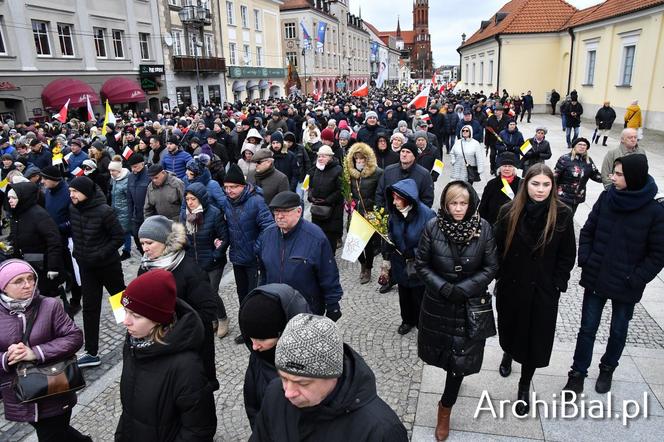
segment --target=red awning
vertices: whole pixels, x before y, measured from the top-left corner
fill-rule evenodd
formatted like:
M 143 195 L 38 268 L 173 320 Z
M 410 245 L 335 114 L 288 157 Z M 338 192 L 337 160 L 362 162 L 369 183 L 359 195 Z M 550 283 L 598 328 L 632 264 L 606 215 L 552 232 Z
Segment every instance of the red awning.
M 101 88 L 100 94 L 104 102 L 107 98 L 110 104 L 121 104 L 137 102 L 143 102 L 146 100 L 145 93 L 138 84 L 134 81 L 124 77 L 115 77 L 106 81 Z
M 44 108 L 48 108 L 59 109 L 70 99 L 69 108 L 76 108 L 83 107 L 87 105 L 86 97 L 88 96 L 92 105 L 100 104 L 100 100 L 98 96 L 94 91 L 91 86 L 84 82 L 73 78 L 62 78 L 51 82 L 44 88 L 41 97 L 43 102 Z

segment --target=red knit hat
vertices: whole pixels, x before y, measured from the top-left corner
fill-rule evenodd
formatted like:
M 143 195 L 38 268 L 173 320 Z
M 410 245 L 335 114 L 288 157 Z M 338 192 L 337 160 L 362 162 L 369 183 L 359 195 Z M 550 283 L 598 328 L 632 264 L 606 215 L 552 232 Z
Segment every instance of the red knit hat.
M 160 324 L 170 324 L 173 320 L 175 309 L 177 288 L 174 276 L 168 271 L 161 269 L 155 269 L 141 275 L 132 281 L 127 287 L 122 297 L 122 305 L 136 313 Z
M 335 137 L 334 130 L 333 130 L 329 128 L 325 128 L 321 133 L 321 139 L 325 141 L 331 142 L 335 142 Z

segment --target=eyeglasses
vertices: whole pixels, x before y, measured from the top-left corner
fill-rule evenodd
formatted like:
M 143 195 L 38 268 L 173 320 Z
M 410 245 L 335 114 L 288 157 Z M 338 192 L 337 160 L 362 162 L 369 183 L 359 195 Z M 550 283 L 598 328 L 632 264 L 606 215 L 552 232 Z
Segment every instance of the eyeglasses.
M 460 132 L 471 132 L 469 130 L 465 129 Z
M 29 275 L 29 276 L 15 280 L 9 283 L 13 285 L 19 287 L 26 285 L 32 285 L 35 283 L 36 279 L 34 275 Z
M 274 209 L 273 212 L 274 216 L 284 216 L 290 213 L 295 211 L 300 208 L 299 205 L 298 207 L 294 207 L 289 209 Z

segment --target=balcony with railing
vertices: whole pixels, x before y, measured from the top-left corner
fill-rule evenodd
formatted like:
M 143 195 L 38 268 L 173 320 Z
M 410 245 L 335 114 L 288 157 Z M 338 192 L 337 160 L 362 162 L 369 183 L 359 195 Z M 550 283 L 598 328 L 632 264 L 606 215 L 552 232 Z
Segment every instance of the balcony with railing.
M 198 58 L 198 71 L 202 73 L 204 72 L 215 73 L 226 72 L 225 58 L 207 57 L 181 56 L 174 56 L 173 61 L 174 71 L 182 73 L 187 72 L 196 72 L 196 58 Z
M 178 15 L 183 24 L 191 26 L 206 26 L 212 24 L 212 17 L 211 10 L 205 6 L 199 5 L 188 5 L 182 7 L 180 11 L 178 11 Z

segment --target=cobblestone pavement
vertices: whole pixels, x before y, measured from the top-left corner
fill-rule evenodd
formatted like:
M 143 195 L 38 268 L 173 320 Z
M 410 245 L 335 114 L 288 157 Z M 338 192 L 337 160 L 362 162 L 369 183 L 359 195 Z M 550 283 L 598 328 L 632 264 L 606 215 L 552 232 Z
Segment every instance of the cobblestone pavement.
M 422 379 L 422 364 L 417 357 L 417 336 L 414 331 L 402 338 L 395 332 L 400 322 L 397 289 L 385 294 L 378 294 L 376 280 L 380 259 L 376 260 L 372 283 L 359 285 L 359 266 L 338 259 L 344 295 L 342 306 L 343 316 L 339 322 L 345 341 L 361 354 L 375 372 L 379 395 L 393 407 L 411 433 L 413 428 Z M 108 303 L 103 302 L 100 343 L 103 365 L 85 371 L 89 387 L 81 393 L 82 398 L 88 389 L 95 394 L 74 410 L 73 425 L 84 433 L 90 434 L 95 441 L 111 441 L 121 410 L 119 394 L 119 369 L 115 367 L 113 379 L 100 378 L 120 362 L 124 331 L 121 325 L 115 325 Z M 216 358 L 221 389 L 215 393 L 217 407 L 218 425 L 216 440 L 223 441 L 247 440 L 250 433 L 243 406 L 242 387 L 248 356 L 247 347 L 235 345 L 231 339 L 238 334 L 237 321 L 232 319 L 229 336 L 216 343 Z M 583 289 L 577 285 L 581 272 L 575 267 L 568 292 L 561 297 L 556 340 L 565 343 L 574 343 L 579 326 Z M 629 346 L 647 349 L 664 349 L 664 332 L 639 303 L 635 310 L 627 342 Z M 0 441 L 18 441 L 31 433 L 30 425 L 8 422 L 0 416 Z M 231 319 L 237 315 L 237 299 L 232 276 L 226 276 L 220 290 Z M 598 332 L 597 343 L 605 343 L 608 337 L 609 307 L 604 312 L 602 324 Z M 559 128 L 551 130 L 549 137 L 554 147 L 554 159 L 564 151 L 560 147 L 561 132 Z M 135 257 L 124 263 L 126 282 L 135 275 L 139 259 Z M 437 198 L 449 179 L 449 167 L 436 185 Z M 540 118 L 536 116 L 524 133 L 529 136 Z M 559 120 L 550 117 L 543 117 L 550 127 Z M 601 155 L 596 151 L 593 157 L 597 163 L 601 163 Z M 576 223 L 583 222 L 577 211 Z M 76 319 L 80 326 L 82 318 L 79 314 Z M 98 392 L 94 387 L 102 385 Z M 586 133 L 592 130 L 584 127 Z

